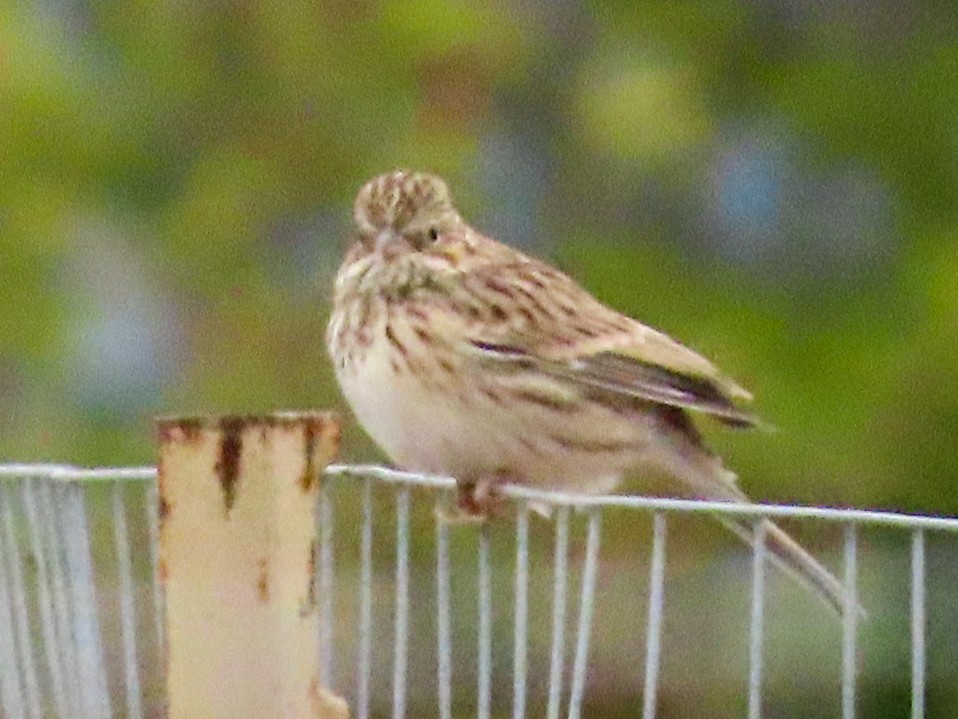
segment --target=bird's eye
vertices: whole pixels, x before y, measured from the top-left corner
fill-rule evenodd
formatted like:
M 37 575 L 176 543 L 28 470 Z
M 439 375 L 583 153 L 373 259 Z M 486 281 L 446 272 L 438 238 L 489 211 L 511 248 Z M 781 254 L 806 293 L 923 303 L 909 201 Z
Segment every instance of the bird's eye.
M 433 242 L 437 241 L 439 237 L 439 233 L 437 228 L 433 227 L 428 230 L 428 236 L 429 240 Z

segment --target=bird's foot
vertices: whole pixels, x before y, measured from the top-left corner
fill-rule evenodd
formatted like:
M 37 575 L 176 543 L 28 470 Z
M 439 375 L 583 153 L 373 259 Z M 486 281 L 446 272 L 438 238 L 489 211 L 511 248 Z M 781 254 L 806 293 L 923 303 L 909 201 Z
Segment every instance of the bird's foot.
M 502 514 L 504 507 L 503 500 L 496 490 L 496 482 L 487 480 L 461 481 L 457 484 L 456 504 L 437 506 L 435 513 L 438 520 L 446 524 L 458 525 L 467 524 L 482 524 L 488 519 Z

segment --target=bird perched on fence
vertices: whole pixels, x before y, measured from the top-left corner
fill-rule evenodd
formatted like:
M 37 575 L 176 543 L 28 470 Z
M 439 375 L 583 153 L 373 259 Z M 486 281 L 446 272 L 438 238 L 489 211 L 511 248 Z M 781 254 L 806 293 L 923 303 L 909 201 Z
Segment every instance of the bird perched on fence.
M 655 470 L 668 475 L 673 496 L 748 502 L 735 477 L 705 445 L 691 418 L 704 415 L 732 427 L 754 427 L 757 419 L 741 405 L 752 397 L 705 358 L 666 335 L 604 305 L 559 270 L 476 231 L 458 214 L 444 180 L 427 173 L 396 171 L 372 179 L 360 189 L 354 205 L 355 236 L 335 280 L 333 309 L 327 331 L 327 345 L 341 389 L 364 428 L 395 463 L 404 469 L 457 477 L 461 513 L 484 517 L 496 508 L 496 487 L 502 483 L 586 493 L 612 492 L 628 472 Z M 772 522 L 763 522 L 770 556 L 841 612 L 846 602 L 843 587 L 824 567 Z M 755 519 L 724 517 L 720 520 L 747 542 L 754 540 Z

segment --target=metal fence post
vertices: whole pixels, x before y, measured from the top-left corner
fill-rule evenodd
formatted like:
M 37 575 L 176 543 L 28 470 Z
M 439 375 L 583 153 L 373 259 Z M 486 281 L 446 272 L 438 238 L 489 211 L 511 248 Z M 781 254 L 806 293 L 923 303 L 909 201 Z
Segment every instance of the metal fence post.
M 320 686 L 318 628 L 320 603 L 313 579 L 316 535 L 315 506 L 324 467 L 336 456 L 341 431 L 336 418 L 328 414 L 300 413 L 259 417 L 175 418 L 158 420 L 161 568 L 166 594 L 167 649 L 167 687 L 170 719 L 282 717 L 292 719 L 334 719 L 349 716 L 344 702 Z

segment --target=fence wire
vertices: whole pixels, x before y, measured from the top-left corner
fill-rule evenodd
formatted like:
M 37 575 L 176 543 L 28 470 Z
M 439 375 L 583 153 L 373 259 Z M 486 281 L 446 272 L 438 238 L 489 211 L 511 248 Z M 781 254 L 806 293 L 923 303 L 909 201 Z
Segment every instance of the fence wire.
M 155 468 L 79 469 L 55 465 L 0 465 L 0 714 L 4 719 L 162 717 L 163 597 L 158 575 L 158 503 Z M 323 684 L 348 696 L 354 713 L 361 719 L 380 714 L 422 716 L 426 705 L 419 684 L 410 695 L 410 660 L 420 633 L 411 631 L 411 616 L 424 597 L 419 567 L 428 537 L 412 528 L 433 521 L 435 645 L 432 657 L 436 714 L 443 719 L 462 715 L 463 687 L 475 686 L 475 714 L 481 718 L 502 714 L 508 703 L 496 678 L 496 583 L 501 584 L 489 523 L 476 530 L 474 608 L 463 607 L 454 588 L 474 571 L 453 549 L 450 526 L 428 515 L 443 508 L 455 491 L 455 480 L 367 466 L 329 466 L 317 509 L 320 656 Z M 626 496 L 585 496 L 506 486 L 502 493 L 516 503 L 514 576 L 511 581 L 511 715 L 516 719 L 530 715 L 531 688 L 545 685 L 541 702 L 546 717 L 576 719 L 586 712 L 592 634 L 604 616 L 597 606 L 601 526 L 610 510 L 642 511 L 653 515 L 640 709 L 644 719 L 657 716 L 664 631 L 667 519 L 672 514 L 724 513 L 755 517 L 758 539 L 752 553 L 747 677 L 743 682 L 749 719 L 762 717 L 767 608 L 767 566 L 762 517 L 834 521 L 843 525 L 844 582 L 850 609 L 859 602 L 859 527 L 880 526 L 910 532 L 909 611 L 912 719 L 925 717 L 927 604 L 926 533 L 958 531 L 958 519 L 830 508 L 736 504 Z M 552 506 L 551 631 L 546 672 L 530 669 L 530 503 Z M 841 624 L 840 711 L 843 719 L 856 717 L 859 632 L 857 611 L 846 611 Z M 577 598 L 571 597 L 570 544 L 572 509 L 583 513 L 586 527 Z M 374 565 L 384 557 L 379 526 L 394 526 L 392 572 L 386 581 Z M 347 577 L 342 553 L 358 539 L 359 579 Z M 392 598 L 392 633 L 373 619 L 389 594 Z M 393 508 L 384 516 L 375 496 L 384 491 L 393 495 Z M 454 646 L 465 630 L 474 634 L 473 650 Z M 358 507 L 338 494 L 351 486 L 359 491 Z M 572 647 L 566 639 L 571 608 L 575 608 Z M 344 642 L 342 627 L 355 627 L 355 637 Z M 392 686 L 387 704 L 376 688 Z M 415 676 L 422 675 L 421 658 L 416 654 Z M 347 654 L 356 657 L 351 671 L 343 660 Z M 434 492 L 424 503 L 417 488 Z

